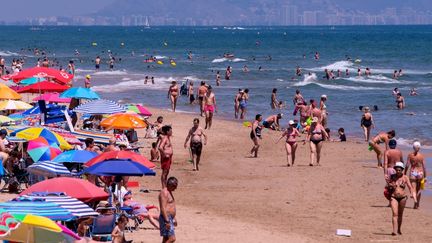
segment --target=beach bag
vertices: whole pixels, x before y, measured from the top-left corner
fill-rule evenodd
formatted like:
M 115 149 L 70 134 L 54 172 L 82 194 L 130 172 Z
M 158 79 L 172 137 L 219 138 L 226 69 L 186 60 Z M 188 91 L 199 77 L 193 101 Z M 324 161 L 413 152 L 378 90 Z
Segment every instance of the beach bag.
M 391 200 L 391 196 L 393 192 L 393 188 L 392 190 L 389 186 L 387 186 L 384 188 L 384 192 L 383 193 L 385 197 L 387 200 Z

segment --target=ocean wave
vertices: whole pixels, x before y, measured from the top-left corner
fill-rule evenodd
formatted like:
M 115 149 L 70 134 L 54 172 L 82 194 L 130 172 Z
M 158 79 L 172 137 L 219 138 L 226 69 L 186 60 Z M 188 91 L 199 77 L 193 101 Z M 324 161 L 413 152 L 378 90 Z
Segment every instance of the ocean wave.
M 129 74 L 125 71 L 127 70 L 117 70 L 113 71 L 99 71 L 92 74 L 96 76 L 103 75 L 124 75 Z
M 364 83 L 374 83 L 391 84 L 400 83 L 402 82 L 385 76 L 379 75 L 371 75 L 369 76 L 363 76 L 359 77 L 357 76 L 345 78 L 342 79 L 348 80 L 353 82 Z
M 243 62 L 247 61 L 246 59 L 238 58 L 218 58 L 213 60 L 212 59 L 212 63 L 216 63 L 229 62 Z
M 319 83 L 318 80 L 317 76 L 314 72 L 310 75 L 306 75 L 302 76 L 304 77 L 302 81 L 297 83 L 293 84 L 293 86 L 302 86 L 313 85 L 317 85 L 323 88 L 333 90 L 343 90 L 347 91 L 352 90 L 378 90 L 382 88 L 380 88 L 356 86 L 338 85 L 332 84 L 327 84 Z
M 0 51 L 0 56 L 20 56 L 20 54 L 14 52 L 8 51 Z
M 326 66 L 311 68 L 306 68 L 307 70 L 316 71 L 323 71 L 324 69 L 333 70 L 338 70 L 345 71 L 346 69 L 351 70 L 349 71 L 355 70 L 354 63 L 350 61 L 339 61 L 335 62 Z
M 154 57 L 157 59 L 166 59 L 169 57 L 165 56 L 155 55 Z
M 92 69 L 84 69 L 78 68 L 74 70 L 77 72 L 86 72 L 86 73 L 90 72 L 94 72 L 96 70 Z
M 411 148 L 413 143 L 416 141 L 419 141 L 422 145 L 422 149 L 432 149 L 432 145 L 426 145 L 427 143 L 427 141 L 423 141 L 418 139 L 406 139 L 401 137 L 396 139 L 398 146 L 406 147 Z

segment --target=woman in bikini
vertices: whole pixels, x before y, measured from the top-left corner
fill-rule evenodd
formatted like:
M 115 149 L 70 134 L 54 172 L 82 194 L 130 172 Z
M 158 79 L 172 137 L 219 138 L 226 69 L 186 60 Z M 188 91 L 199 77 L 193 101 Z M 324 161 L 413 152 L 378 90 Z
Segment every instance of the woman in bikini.
M 179 89 L 176 81 L 172 81 L 170 88 L 169 86 L 168 95 L 169 100 L 170 98 L 172 110 L 175 112 L 177 100 L 178 98 Z
M 389 149 L 388 144 L 389 140 L 395 137 L 395 131 L 393 130 L 390 131 L 386 133 L 385 132 L 381 132 L 369 142 L 369 146 L 376 152 L 377 156 L 378 168 L 382 168 L 382 158 L 384 154 L 379 145 L 379 144 L 384 143 L 385 145 L 385 151 Z
M 362 115 L 361 122 L 361 126 L 364 132 L 365 140 L 367 142 L 369 141 L 370 137 L 370 133 L 371 129 L 375 127 L 373 117 L 370 111 L 369 107 L 365 107 L 364 110 L 364 114 Z
M 387 187 L 391 195 L 390 201 L 392 212 L 392 220 L 393 230 L 392 235 L 396 235 L 396 231 L 398 234 L 402 234 L 401 229 L 402 219 L 404 210 L 408 197 L 405 192 L 405 187 L 407 187 L 412 195 L 415 203 L 417 203 L 417 198 L 415 192 L 412 187 L 407 176 L 403 172 L 405 167 L 402 162 L 397 162 L 394 167 L 396 174 L 393 174 L 387 181 Z
M 296 127 L 297 124 L 292 120 L 290 120 L 288 129 L 284 132 L 278 141 L 279 142 L 282 138 L 286 136 L 286 142 L 285 146 L 287 154 L 287 166 L 289 167 L 294 165 L 295 160 L 295 156 L 296 150 L 298 145 L 296 139 L 297 136 L 300 136 L 300 134 Z
M 320 101 L 321 118 L 321 123 L 323 127 L 327 127 L 327 114 L 328 116 L 327 108 L 325 102 L 327 101 L 327 97 L 326 95 L 322 95 Z
M 401 93 L 397 93 L 396 101 L 397 107 L 400 110 L 405 108 L 405 102 L 404 98 Z
M 324 140 L 329 138 L 329 137 L 323 126 L 319 123 L 319 119 L 318 117 L 314 117 L 308 133 L 307 138 L 305 141 L 310 141 L 310 153 L 311 151 L 310 158 L 310 166 L 313 166 L 314 161 L 316 156 L 316 164 L 320 166 L 320 152 L 321 154 L 322 145 Z
M 234 113 L 235 119 L 238 119 L 240 108 L 240 101 L 243 99 L 241 98 L 244 92 L 242 89 L 239 89 L 237 94 L 236 95 L 234 99 Z
M 419 153 L 421 146 L 420 142 L 417 141 L 413 143 L 413 152 L 408 155 L 407 161 L 407 165 L 405 171 L 406 175 L 409 167 L 409 178 L 412 186 L 417 198 L 417 203 L 414 204 L 414 209 L 418 209 L 420 203 L 422 184 L 426 183 L 426 178 L 427 178 L 425 165 L 424 160 L 424 156 Z
M 249 97 L 248 95 L 249 89 L 245 89 L 243 93 L 240 98 L 239 105 L 240 111 L 241 111 L 240 115 L 240 119 L 244 119 L 246 115 L 247 109 L 247 105 Z
M 262 116 L 261 114 L 257 114 L 255 120 L 252 125 L 251 128 L 250 137 L 252 140 L 254 144 L 254 145 L 251 150 L 251 156 L 256 157 L 254 158 L 258 157 L 258 150 L 260 146 L 258 142 L 258 138 L 261 139 L 262 139 L 261 135 L 262 125 L 260 124 L 262 120 Z

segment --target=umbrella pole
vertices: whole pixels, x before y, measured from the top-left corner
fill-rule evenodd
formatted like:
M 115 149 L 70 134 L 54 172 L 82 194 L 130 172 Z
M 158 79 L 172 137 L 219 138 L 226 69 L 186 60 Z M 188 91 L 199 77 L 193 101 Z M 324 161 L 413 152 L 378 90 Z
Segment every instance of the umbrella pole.
M 31 232 L 33 229 L 33 227 L 29 227 L 31 228 L 27 231 L 27 241 L 25 242 L 30 243 L 30 238 Z

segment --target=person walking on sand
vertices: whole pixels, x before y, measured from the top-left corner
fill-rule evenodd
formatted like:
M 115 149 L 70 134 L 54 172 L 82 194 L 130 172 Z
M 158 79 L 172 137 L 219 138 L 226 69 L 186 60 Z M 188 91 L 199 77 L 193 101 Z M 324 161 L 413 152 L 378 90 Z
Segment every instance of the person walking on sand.
M 207 141 L 207 137 L 203 129 L 199 126 L 199 122 L 200 122 L 198 118 L 193 119 L 193 127 L 190 129 L 185 141 L 184 146 L 186 149 L 187 147 L 187 143 L 190 138 L 190 147 L 192 156 L 193 166 L 193 171 L 199 171 L 199 166 L 200 160 L 203 144 L 206 145 Z
M 175 199 L 173 195 L 173 191 L 177 190 L 178 184 L 178 180 L 174 177 L 170 177 L 167 181 L 167 186 L 162 189 L 159 195 L 160 217 L 159 215 L 160 234 L 162 238 L 162 243 L 172 243 L 176 241 L 175 232 L 175 227 L 177 226 L 176 213 L 176 206 Z
M 245 89 L 243 93 L 240 97 L 239 105 L 240 111 L 240 119 L 244 119 L 246 115 L 247 110 L 247 106 L 249 98 L 248 91 L 249 93 L 249 89 Z
M 173 150 L 171 141 L 172 131 L 172 127 L 167 125 L 162 127 L 162 134 L 163 132 L 164 136 L 162 136 L 161 141 L 159 144 L 158 148 L 160 152 L 161 164 L 162 172 L 161 176 L 161 180 L 162 188 L 166 188 L 167 178 L 172 164 Z
M 405 175 L 408 172 L 409 178 L 412 186 L 417 198 L 417 202 L 414 205 L 413 209 L 418 209 L 420 204 L 421 195 L 421 191 L 424 187 L 427 177 L 425 164 L 424 160 L 424 156 L 419 152 L 421 147 L 421 143 L 417 141 L 413 143 L 413 152 L 408 155 L 407 162 L 407 166 L 405 170 Z M 409 173 L 408 171 L 409 167 Z
M 170 99 L 172 111 L 175 112 L 176 108 L 177 101 L 179 93 L 179 89 L 176 81 L 172 81 L 171 84 L 171 85 L 168 90 L 168 98 Z
M 194 90 L 193 81 L 190 81 L 189 84 L 188 91 L 188 95 L 190 104 L 193 104 L 195 101 Z
M 392 130 L 387 132 L 381 132 L 369 142 L 370 149 L 372 149 L 376 152 L 377 158 L 378 168 L 382 168 L 382 158 L 384 154 L 381 149 L 379 145 L 379 144 L 384 143 L 385 145 L 385 151 L 387 151 L 389 149 L 388 144 L 389 140 L 395 137 L 395 132 L 396 131 Z
M 365 140 L 367 142 L 369 141 L 371 129 L 375 127 L 373 117 L 371 113 L 370 112 L 370 108 L 368 107 L 364 107 L 364 114 L 362 115 L 361 122 L 361 126 L 364 132 Z
M 287 154 L 287 167 L 294 166 L 296 149 L 298 145 L 296 139 L 297 136 L 300 136 L 300 134 L 296 127 L 298 125 L 292 120 L 290 120 L 288 130 L 287 128 L 277 142 L 279 142 L 282 138 L 286 136 L 286 141 L 285 146 Z
M 393 168 L 396 162 L 404 162 L 402 151 L 396 148 L 398 142 L 394 139 L 390 139 L 388 143 L 389 149 L 384 152 L 384 176 L 386 180 L 393 174 L 395 174 L 395 172 Z
M 396 173 L 391 176 L 387 181 L 387 187 L 391 194 L 390 201 L 391 199 L 392 219 L 393 230 L 392 235 L 395 237 L 396 233 L 402 235 L 401 229 L 403 214 L 408 197 L 405 191 L 406 186 L 412 195 L 415 204 L 417 204 L 417 197 L 415 192 L 410 182 L 408 177 L 403 173 L 405 168 L 404 164 L 401 162 L 397 162 L 394 167 Z
M 234 99 L 234 113 L 235 119 L 238 119 L 240 108 L 240 104 L 241 98 L 243 94 L 244 91 L 241 89 L 239 89 L 237 94 L 236 95 Z
M 258 150 L 260 146 L 258 142 L 258 138 L 261 139 L 262 139 L 261 134 L 262 127 L 260 123 L 262 120 L 262 116 L 261 114 L 257 114 L 255 118 L 255 121 L 252 123 L 250 137 L 251 138 L 253 142 L 253 146 L 250 153 L 252 154 L 250 155 L 256 158 L 258 157 Z
M 316 163 L 319 167 L 320 165 L 320 154 L 322 149 L 323 141 L 329 139 L 329 137 L 325 129 L 319 122 L 319 118 L 317 117 L 313 117 L 311 125 L 306 139 L 304 143 L 306 143 L 306 141 L 310 141 L 310 166 L 313 166 L 316 158 Z
M 327 107 L 325 103 L 326 103 L 327 99 L 327 94 L 326 96 L 325 94 L 321 96 L 320 103 L 321 119 L 320 123 L 321 123 L 323 127 L 327 128 L 327 115 L 328 117 Z
M 202 80 L 201 85 L 198 90 L 198 96 L 200 108 L 200 116 L 203 116 L 204 110 L 204 96 L 206 95 L 207 91 L 207 87 L 204 81 L 203 82 Z
M 275 87 L 272 91 L 271 100 L 271 107 L 272 109 L 276 109 L 278 107 L 278 103 L 279 103 L 276 95 L 277 91 L 277 90 Z
M 206 120 L 205 119 L 206 122 L 205 129 L 210 129 L 212 124 L 213 113 L 217 111 L 216 106 L 216 102 L 215 95 L 212 90 L 212 88 L 210 85 L 206 94 L 204 97 L 204 109 Z

